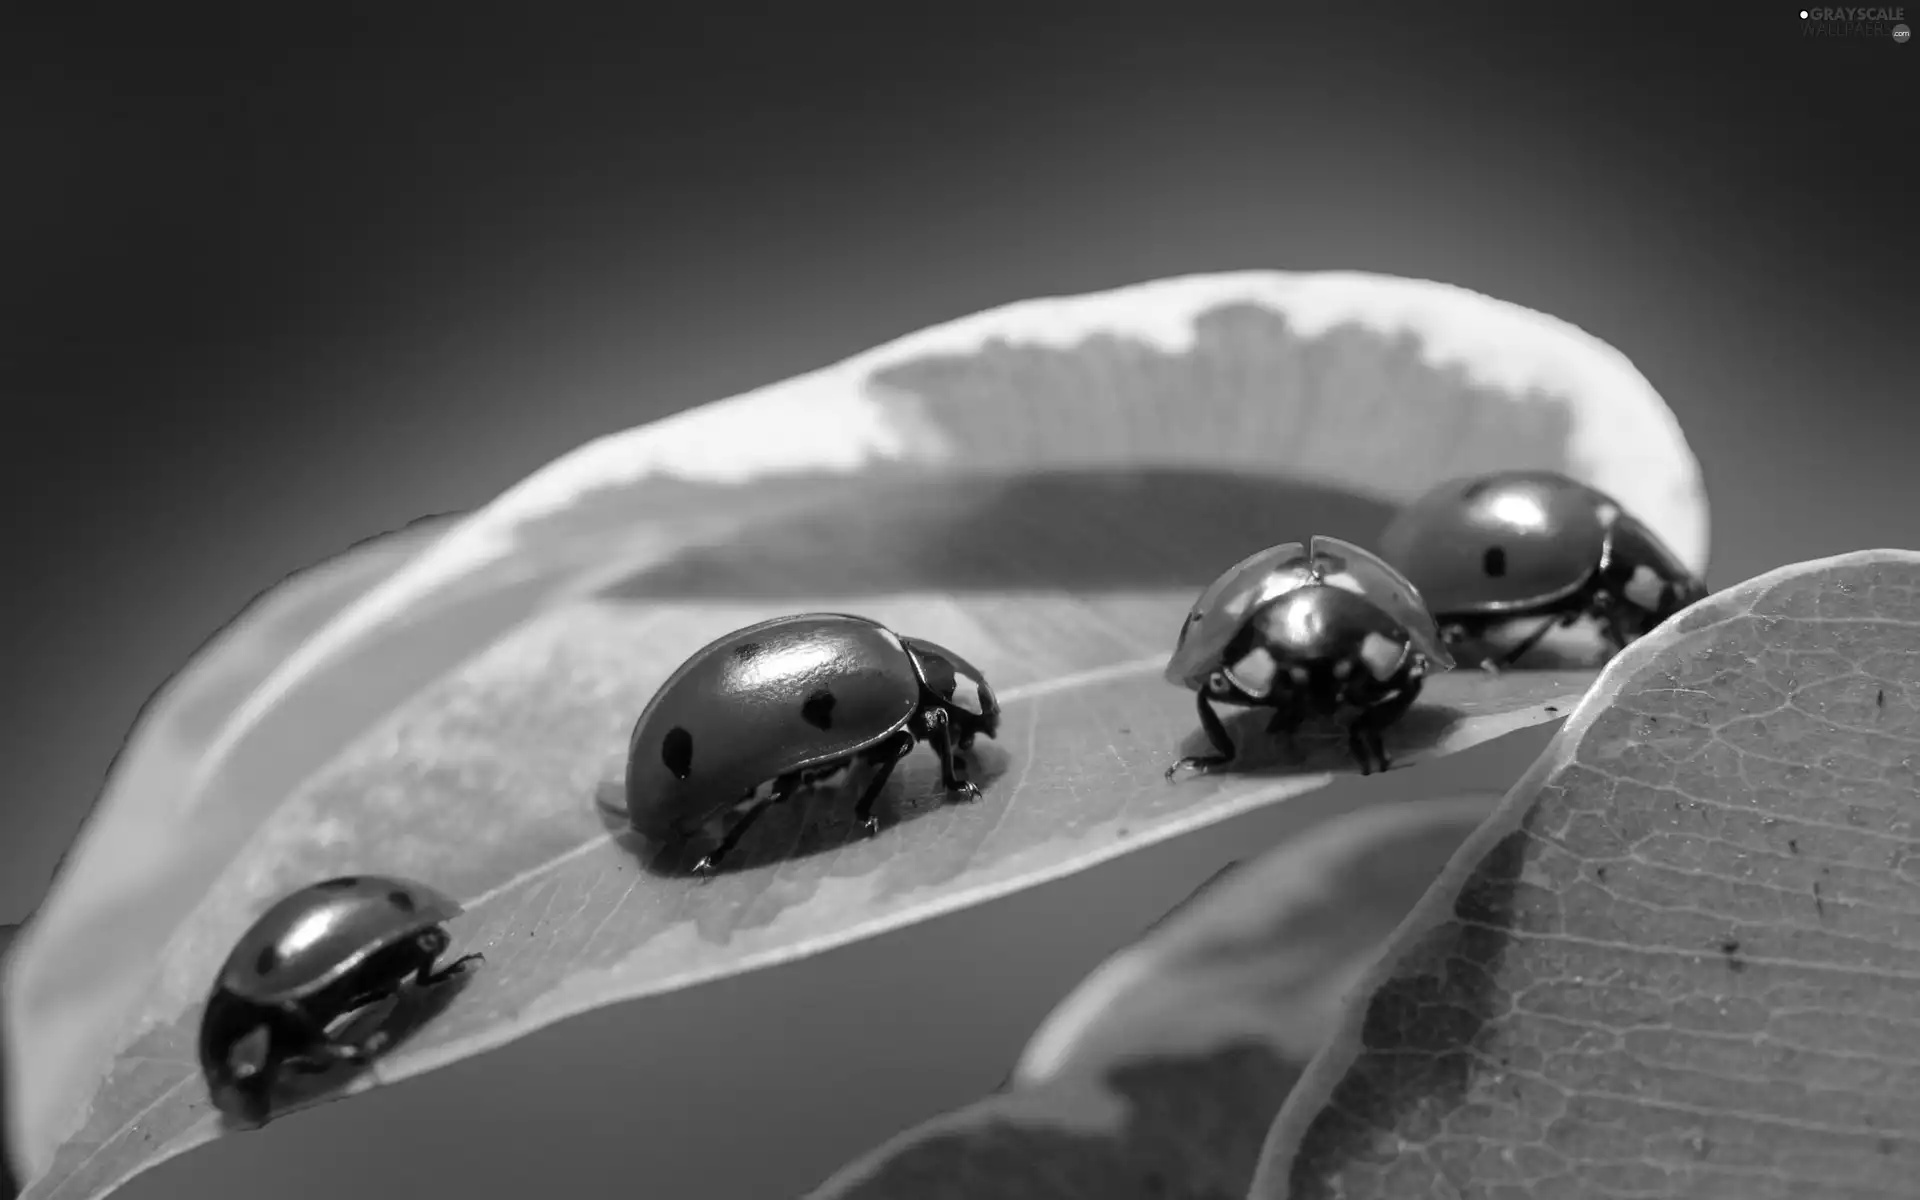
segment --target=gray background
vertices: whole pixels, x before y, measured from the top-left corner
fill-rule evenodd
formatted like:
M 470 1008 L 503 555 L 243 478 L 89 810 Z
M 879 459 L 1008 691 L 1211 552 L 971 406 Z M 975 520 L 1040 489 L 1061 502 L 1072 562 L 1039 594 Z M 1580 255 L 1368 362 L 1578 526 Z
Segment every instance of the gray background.
M 0 353 L 10 430 L 0 447 L 5 548 L 0 921 L 28 916 L 139 706 L 218 625 L 285 574 L 425 513 L 472 507 L 587 438 L 816 367 L 913 329 L 1007 301 L 1218 268 L 1363 269 L 1451 281 L 1567 318 L 1626 351 L 1679 413 L 1713 494 L 1716 586 L 1789 562 L 1865 547 L 1914 546 L 1914 192 L 1895 146 L 1913 130 L 1916 66 L 1910 44 L 1804 39 L 1793 11 L 1725 24 L 1623 10 L 1472 22 L 1437 6 L 1425 15 L 1218 7 L 1187 26 L 989 15 L 923 33 L 896 9 L 829 4 L 800 14 L 661 15 L 557 49 L 505 29 L 443 28 L 404 47 L 345 13 L 302 32 L 97 29 L 83 41 L 38 30 L 8 40 L 34 58 L 3 118 L 23 171 L 9 171 Z M 443 1072 L 212 1146 L 134 1182 L 129 1197 L 512 1195 L 559 1182 L 575 1193 L 729 1197 L 794 1194 L 877 1140 L 995 1086 L 1033 1026 L 1076 979 L 1225 860 L 1275 840 L 1293 819 L 1283 810 L 1251 816 L 1036 891 L 783 969 L 586 1017 Z M 1401 795 L 1508 783 L 1545 742 L 1537 732 L 1371 785 Z

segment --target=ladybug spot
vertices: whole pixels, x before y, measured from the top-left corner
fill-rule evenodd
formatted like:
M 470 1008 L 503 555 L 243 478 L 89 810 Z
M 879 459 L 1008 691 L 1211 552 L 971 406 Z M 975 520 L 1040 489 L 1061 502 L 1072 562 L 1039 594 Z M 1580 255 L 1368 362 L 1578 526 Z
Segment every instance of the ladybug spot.
M 413 896 L 407 892 L 399 890 L 389 891 L 387 898 L 390 904 L 402 912 L 410 913 L 414 911 L 416 906 Z
M 256 973 L 263 975 L 270 973 L 282 961 L 277 946 L 269 945 L 262 948 L 255 961 L 254 966 Z
M 682 727 L 675 726 L 668 731 L 662 741 L 661 752 L 663 765 L 678 779 L 685 780 L 690 774 L 693 752 L 693 740 L 691 734 Z
M 1483 556 L 1483 571 L 1489 578 L 1497 578 L 1502 577 L 1506 574 L 1507 566 L 1507 560 L 1504 548 L 1497 546 L 1487 548 Z
M 801 714 L 806 722 L 816 728 L 824 731 L 832 728 L 832 713 L 836 700 L 829 690 L 822 688 L 814 692 L 802 705 Z
M 741 662 L 749 662 L 761 654 L 764 649 L 763 644 L 758 642 L 745 642 L 736 647 L 733 652 L 734 658 Z
M 327 880 L 315 885 L 317 889 L 328 891 L 340 891 L 349 890 L 357 886 L 359 882 L 358 876 L 344 876 Z

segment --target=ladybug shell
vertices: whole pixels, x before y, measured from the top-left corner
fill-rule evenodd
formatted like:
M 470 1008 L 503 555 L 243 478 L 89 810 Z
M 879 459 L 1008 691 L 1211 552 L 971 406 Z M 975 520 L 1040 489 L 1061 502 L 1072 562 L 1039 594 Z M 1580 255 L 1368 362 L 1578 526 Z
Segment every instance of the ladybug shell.
M 921 706 L 921 685 L 912 656 L 894 632 L 864 617 L 815 612 L 777 618 L 729 633 L 696 652 L 664 683 L 638 719 L 630 739 L 626 783 L 629 814 L 637 821 L 644 812 L 661 812 L 676 820 L 699 819 L 738 802 L 749 791 L 783 774 L 832 762 L 873 746 L 905 727 Z
M 1340 539 L 1315 534 L 1307 543 L 1285 543 L 1251 555 L 1227 570 L 1201 594 L 1190 613 L 1165 673 L 1168 681 L 1191 688 L 1200 687 L 1254 612 L 1278 597 L 1303 587 L 1322 583 L 1366 598 L 1406 630 L 1411 644 L 1442 671 L 1454 664 L 1439 637 L 1436 623 L 1415 586 L 1380 557 Z
M 1609 531 L 1622 507 L 1602 492 L 1550 471 L 1513 471 L 1452 480 L 1433 489 L 1402 512 L 1381 536 L 1381 552 L 1415 583 L 1435 614 L 1446 616 L 1518 612 L 1541 608 L 1579 592 L 1601 565 Z
M 263 1006 L 293 1003 L 338 980 L 373 953 L 459 915 L 459 903 L 422 884 L 394 877 L 362 875 L 326 880 L 295 891 L 270 907 L 242 936 L 219 972 L 217 988 Z

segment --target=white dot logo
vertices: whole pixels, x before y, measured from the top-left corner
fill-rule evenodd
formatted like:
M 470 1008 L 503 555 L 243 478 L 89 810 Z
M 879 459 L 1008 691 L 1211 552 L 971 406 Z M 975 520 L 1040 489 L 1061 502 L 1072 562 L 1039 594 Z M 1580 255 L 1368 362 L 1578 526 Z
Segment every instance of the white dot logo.
M 1803 20 L 1808 19 L 1809 15 L 1808 10 L 1800 10 L 1799 16 Z

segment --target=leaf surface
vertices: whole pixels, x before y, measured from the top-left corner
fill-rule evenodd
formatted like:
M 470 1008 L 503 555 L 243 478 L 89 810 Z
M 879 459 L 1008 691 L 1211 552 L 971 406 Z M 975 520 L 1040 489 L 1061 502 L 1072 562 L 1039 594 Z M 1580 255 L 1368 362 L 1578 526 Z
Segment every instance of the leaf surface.
M 325 874 L 382 870 L 423 878 L 471 903 L 456 932 L 489 963 L 451 1007 L 368 1078 L 402 1078 L 594 1006 L 783 960 L 1022 887 L 1321 784 L 1345 763 L 1336 743 L 1303 739 L 1304 762 L 1252 754 L 1253 773 L 1168 786 L 1160 771 L 1198 739 L 1191 698 L 1157 678 L 1187 604 L 1218 571 L 1253 549 L 1315 531 L 1369 542 L 1400 501 L 1446 476 L 1501 465 L 1553 466 L 1618 491 L 1691 561 L 1704 560 L 1706 514 L 1696 465 L 1660 399 L 1617 353 L 1557 321 L 1446 286 L 1371 277 L 1252 274 L 1165 281 L 1109 294 L 1017 305 L 928 331 L 824 371 L 589 444 L 467 518 L 325 626 L 246 699 L 180 789 L 145 802 L 182 816 L 182 836 L 109 906 L 57 887 L 54 902 L 93 916 L 61 927 L 77 957 L 28 929 L 9 1001 L 9 1045 L 21 1063 L 14 1134 L 38 1195 L 86 1196 L 213 1133 L 186 1050 L 207 978 L 232 939 L 271 896 Z M 958 650 L 986 671 L 1008 707 L 1000 741 L 980 744 L 981 804 L 942 807 L 924 750 L 896 776 L 877 841 L 849 843 L 845 809 L 809 804 L 763 819 L 722 880 L 695 886 L 649 848 L 607 833 L 632 719 L 682 658 L 715 635 L 767 616 L 810 609 L 857 611 Z M 1492 680 L 1462 673 L 1437 681 L 1388 743 L 1409 764 L 1564 713 L 1593 676 L 1572 668 Z M 39 1038 L 77 996 L 96 996 L 60 1042 Z M 250 815 L 202 829 L 194 812 Z
M 432 516 L 358 543 L 334 558 L 296 573 L 258 597 L 216 633 L 148 701 L 108 771 L 105 785 L 76 839 L 58 864 L 61 887 L 33 916 L 34 937 L 43 945 L 97 944 L 97 932 L 139 910 L 139 898 L 156 873 L 179 869 L 178 859 L 194 849 L 190 839 L 214 837 L 239 826 L 242 835 L 259 821 L 258 803 L 218 810 L 206 805 L 189 808 L 184 785 L 197 761 L 249 694 L 307 639 L 454 523 L 451 516 Z M 119 1018 L 123 998 L 115 987 L 91 987 L 88 972 L 98 961 L 88 956 L 56 955 L 43 958 L 27 978 L 62 995 L 60 1007 L 37 1015 L 28 1032 L 9 1028 L 8 1041 L 31 1037 L 29 1062 L 62 1062 L 80 1054 Z M 7 1108 L 22 1085 L 15 1076 L 0 1072 L 9 1092 Z M 10 1026 L 21 1013 L 20 1007 L 9 1003 L 4 1012 Z
M 1914 1196 L 1920 1165 L 1920 809 L 1920 553 L 1872 550 L 1783 568 L 1711 597 L 1622 653 L 1497 812 L 1461 850 L 1364 983 L 1365 993 L 1286 1103 L 1270 1134 L 1253 1197 L 1715 1197 L 1859 1200 Z
M 0 1145 L 0 1196 L 10 1200 L 18 1194 L 20 1185 L 4 1145 Z M 20 932 L 20 926 L 15 924 L 0 925 L 0 979 L 4 979 L 4 967 L 7 955 Z M 6 1078 L 7 1068 L 5 1046 L 0 1043 L 0 1079 Z M 0 1092 L 0 1128 L 4 1128 L 4 1118 L 8 1098 Z
M 812 1195 L 812 1200 L 963 1200 L 1031 1196 L 1124 1200 L 1132 1197 L 1245 1195 L 1269 1122 L 1298 1074 L 1330 1035 L 1345 992 L 1463 840 L 1494 807 L 1497 795 L 1391 804 L 1341 814 L 1254 861 L 1224 871 L 1086 979 L 1034 1034 L 1007 1090 L 904 1134 L 847 1167 Z

